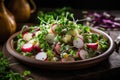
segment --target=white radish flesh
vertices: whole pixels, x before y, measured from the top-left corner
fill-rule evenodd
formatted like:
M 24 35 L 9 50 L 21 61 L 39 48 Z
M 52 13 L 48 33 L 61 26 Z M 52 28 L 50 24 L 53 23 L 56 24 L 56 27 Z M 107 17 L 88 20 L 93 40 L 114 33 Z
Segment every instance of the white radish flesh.
M 41 35 L 41 31 L 38 31 L 34 32 L 32 36 L 36 36 L 37 37 L 40 33 Z
M 27 43 L 22 46 L 22 51 L 25 52 L 31 52 L 33 49 L 33 44 L 29 43 Z
M 87 59 L 89 55 L 88 52 L 82 49 L 78 52 L 78 56 L 81 58 L 79 59 Z
M 37 39 L 32 39 L 29 41 L 27 42 L 30 43 L 34 45 L 35 45 L 37 41 L 35 40 Z
M 84 44 L 83 40 L 81 38 L 77 37 L 73 40 L 73 46 L 79 49 L 82 48 L 83 48 Z
M 40 60 L 43 61 L 47 60 L 47 53 L 44 52 L 41 52 L 37 53 L 37 55 L 35 57 L 36 60 Z
M 23 34 L 23 40 L 28 41 L 31 39 L 32 39 L 32 33 L 29 33 L 27 32 Z

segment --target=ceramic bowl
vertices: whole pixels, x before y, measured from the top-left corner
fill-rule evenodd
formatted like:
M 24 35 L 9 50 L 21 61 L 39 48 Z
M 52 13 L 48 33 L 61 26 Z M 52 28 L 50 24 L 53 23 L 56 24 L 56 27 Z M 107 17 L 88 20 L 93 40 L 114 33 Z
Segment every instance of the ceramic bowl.
M 104 32 L 100 30 L 92 28 L 91 27 L 91 31 L 99 34 L 103 34 L 105 38 L 107 38 L 109 41 L 110 46 L 109 47 L 106 51 L 99 55 L 92 58 L 87 58 L 89 59 L 75 61 L 63 62 L 58 62 L 42 61 L 36 60 L 32 58 L 25 56 L 22 55 L 17 52 L 14 48 L 14 43 L 13 39 L 21 32 L 18 32 L 14 34 L 7 40 L 6 47 L 7 51 L 13 56 L 20 61 L 27 65 L 30 65 L 27 67 L 31 66 L 37 68 L 45 69 L 58 70 L 70 70 L 81 69 L 91 67 L 95 65 L 96 65 L 104 60 L 109 58 L 110 54 L 114 51 L 114 42 L 110 36 Z

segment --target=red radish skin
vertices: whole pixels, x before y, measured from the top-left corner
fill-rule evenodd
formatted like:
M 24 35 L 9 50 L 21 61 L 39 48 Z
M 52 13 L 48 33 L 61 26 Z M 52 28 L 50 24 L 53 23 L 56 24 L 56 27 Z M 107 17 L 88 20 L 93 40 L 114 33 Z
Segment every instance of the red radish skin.
M 56 44 L 54 49 L 58 56 L 59 54 L 60 56 L 60 51 L 61 45 L 57 43 L 58 44 Z
M 77 36 L 83 40 L 83 36 L 81 35 L 79 35 Z
M 22 40 L 29 41 L 31 38 L 32 40 L 32 33 L 27 32 L 25 33 L 24 33 L 22 37 L 24 39 Z
M 22 51 L 25 52 L 33 52 L 31 51 L 35 48 L 33 48 L 33 44 L 29 43 L 27 43 L 22 46 Z
M 73 40 L 73 46 L 79 49 L 82 48 L 83 48 L 84 44 L 83 40 L 81 38 L 77 37 L 77 38 Z
M 94 50 L 97 50 L 98 46 L 98 43 L 88 43 L 86 44 L 88 48 L 90 48 Z
M 78 54 L 79 58 L 83 60 L 84 59 L 88 58 L 88 54 L 89 56 L 88 52 L 83 49 L 82 48 L 79 52 L 78 50 Z
M 45 52 L 41 52 L 37 53 L 37 55 L 35 57 L 36 60 L 46 61 L 47 59 L 47 53 Z
M 54 33 L 55 33 L 55 29 L 57 26 L 57 24 L 55 24 L 51 27 L 51 31 Z
M 34 49 L 39 52 L 41 51 L 41 49 L 39 45 L 39 43 L 37 43 L 34 45 Z

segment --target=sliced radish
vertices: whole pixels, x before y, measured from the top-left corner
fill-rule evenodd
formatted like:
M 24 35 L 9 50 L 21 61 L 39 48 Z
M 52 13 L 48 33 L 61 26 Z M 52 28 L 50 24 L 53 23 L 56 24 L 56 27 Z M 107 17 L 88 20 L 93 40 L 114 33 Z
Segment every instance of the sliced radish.
M 98 43 L 88 43 L 86 44 L 88 48 L 90 48 L 94 50 L 97 50 L 98 46 Z
M 35 57 L 36 60 L 40 60 L 44 61 L 47 60 L 47 53 L 45 52 L 41 52 L 37 53 L 37 55 Z
M 33 49 L 33 44 L 29 43 L 27 43 L 22 46 L 22 51 L 25 52 L 31 52 Z
M 41 49 L 39 45 L 39 42 L 38 42 L 34 45 L 35 51 L 36 49 L 39 53 L 41 50 Z
M 39 36 L 37 35 L 41 34 L 41 31 L 36 31 L 31 35 L 34 36 Z
M 29 41 L 27 42 L 30 43 L 34 45 L 36 44 L 36 39 L 32 39 Z
M 57 24 L 55 24 L 51 27 L 51 31 L 54 33 L 55 33 L 55 29 L 57 26 Z
M 23 40 L 28 41 L 31 39 L 32 39 L 32 33 L 27 32 L 23 34 Z
M 73 46 L 79 49 L 79 48 L 83 48 L 84 44 L 83 40 L 81 38 L 77 37 L 75 37 L 75 39 L 73 41 Z
M 60 55 L 60 51 L 61 45 L 57 43 L 58 44 L 56 44 L 54 49 L 57 54 Z
M 78 56 L 81 58 L 79 59 L 87 59 L 89 55 L 88 52 L 82 49 L 78 52 Z
M 76 60 L 72 57 L 67 57 L 69 58 L 62 58 L 61 61 L 62 62 L 74 61 Z
M 51 29 L 46 30 L 49 32 L 47 33 L 54 34 Z
M 47 39 L 48 43 L 52 43 L 55 42 L 55 35 L 53 34 L 47 34 L 46 37 L 46 41 Z
M 79 35 L 77 36 L 83 40 L 83 36 L 81 35 Z

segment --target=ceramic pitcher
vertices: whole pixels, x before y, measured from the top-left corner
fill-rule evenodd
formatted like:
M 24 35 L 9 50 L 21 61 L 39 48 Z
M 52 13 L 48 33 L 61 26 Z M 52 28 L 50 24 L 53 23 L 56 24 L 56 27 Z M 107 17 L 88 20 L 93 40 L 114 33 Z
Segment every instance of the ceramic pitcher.
M 29 2 L 26 0 L 10 0 L 9 5 L 8 3 L 8 8 L 13 14 L 14 15 L 17 22 L 23 22 L 27 21 L 30 17 L 31 13 L 34 13 L 36 9 L 36 6 L 33 0 L 29 0 Z M 31 4 L 31 5 L 30 6 L 30 4 Z

